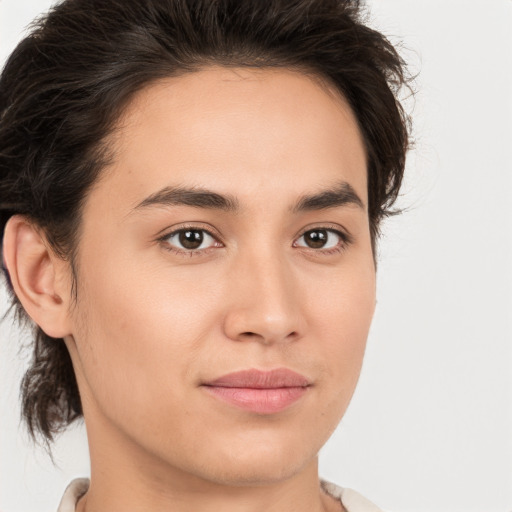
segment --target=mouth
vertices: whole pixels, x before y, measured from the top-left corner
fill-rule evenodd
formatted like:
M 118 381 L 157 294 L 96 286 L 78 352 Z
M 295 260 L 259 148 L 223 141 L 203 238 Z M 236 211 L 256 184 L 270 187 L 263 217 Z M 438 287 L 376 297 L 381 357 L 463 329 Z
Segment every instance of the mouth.
M 252 369 L 228 374 L 209 382 L 203 383 L 202 387 L 210 394 L 224 402 L 243 410 L 261 414 L 273 414 L 285 410 L 303 397 L 311 386 L 307 378 L 286 368 L 280 368 L 269 371 L 263 371 Z

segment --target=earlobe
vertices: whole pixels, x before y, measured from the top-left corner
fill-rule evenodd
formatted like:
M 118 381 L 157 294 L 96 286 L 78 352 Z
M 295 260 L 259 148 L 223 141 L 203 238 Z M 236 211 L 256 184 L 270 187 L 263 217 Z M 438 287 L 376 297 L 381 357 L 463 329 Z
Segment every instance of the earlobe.
M 16 215 L 9 219 L 5 229 L 3 248 L 5 264 L 15 293 L 27 314 L 50 336 L 56 338 L 62 338 L 70 333 L 69 329 L 68 306 L 68 294 L 63 280 L 64 262 L 50 248 L 46 240 L 39 229 L 27 217 Z

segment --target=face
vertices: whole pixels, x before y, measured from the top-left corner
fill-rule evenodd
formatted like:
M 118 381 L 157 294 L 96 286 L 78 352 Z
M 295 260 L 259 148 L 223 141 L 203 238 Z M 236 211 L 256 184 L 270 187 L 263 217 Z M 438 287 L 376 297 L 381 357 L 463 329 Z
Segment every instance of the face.
M 375 301 L 375 276 L 367 211 L 365 152 L 356 121 L 344 100 L 317 80 L 294 71 L 211 68 L 151 85 L 137 95 L 122 118 L 112 140 L 115 158 L 88 197 L 83 210 L 82 233 L 78 249 L 78 303 L 70 313 L 71 335 L 66 338 L 78 378 L 90 441 L 110 437 L 108 446 L 123 446 L 182 473 L 217 483 L 270 482 L 290 476 L 313 461 L 346 410 L 358 378 Z

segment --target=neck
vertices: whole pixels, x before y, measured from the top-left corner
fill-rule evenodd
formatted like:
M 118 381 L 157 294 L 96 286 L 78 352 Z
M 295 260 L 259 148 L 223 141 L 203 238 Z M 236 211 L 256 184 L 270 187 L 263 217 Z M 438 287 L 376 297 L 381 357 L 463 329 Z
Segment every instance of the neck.
M 98 438 L 88 425 L 88 433 L 91 449 L 91 482 L 88 492 L 78 503 L 77 512 L 98 512 L 108 510 L 130 512 L 164 511 L 183 512 L 193 510 L 199 512 L 282 512 L 333 512 L 342 510 L 342 505 L 321 490 L 318 475 L 318 462 L 316 456 L 304 466 L 285 478 L 270 478 L 266 481 L 228 483 L 203 479 L 174 466 L 145 451 L 130 440 L 117 435 Z

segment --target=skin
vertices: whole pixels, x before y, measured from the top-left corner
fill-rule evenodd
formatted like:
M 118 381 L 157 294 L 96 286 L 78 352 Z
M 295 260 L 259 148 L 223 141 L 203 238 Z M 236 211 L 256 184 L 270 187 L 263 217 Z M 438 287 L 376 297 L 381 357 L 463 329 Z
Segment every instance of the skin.
M 339 94 L 313 77 L 290 70 L 211 68 L 152 84 L 138 94 L 129 105 L 111 139 L 115 157 L 85 201 L 77 260 L 78 302 L 72 305 L 70 267 L 51 252 L 43 237 L 25 218 L 11 218 L 6 233 L 6 259 L 17 293 L 29 314 L 50 335 L 64 338 L 72 358 L 82 399 L 91 457 L 91 486 L 77 510 L 182 511 L 304 512 L 341 510 L 340 504 L 320 491 L 316 456 L 344 415 L 358 379 L 375 302 L 375 274 L 367 210 L 366 156 L 354 115 Z M 306 376 L 312 384 L 300 400 L 280 413 L 264 415 L 242 410 L 211 397 L 200 384 L 231 372 L 253 368 L 264 370 L 286 367 Z M 165 187 L 208 189 L 238 201 L 238 211 L 165 204 L 139 205 Z M 361 199 L 362 207 L 352 203 L 316 210 L 294 211 L 293 206 L 304 197 L 338 186 L 342 182 L 348 183 Z M 161 237 L 183 227 L 208 230 L 213 235 L 196 253 L 180 247 L 178 239 Z M 317 227 L 348 234 L 350 244 L 329 230 L 327 249 L 308 247 L 303 232 Z

